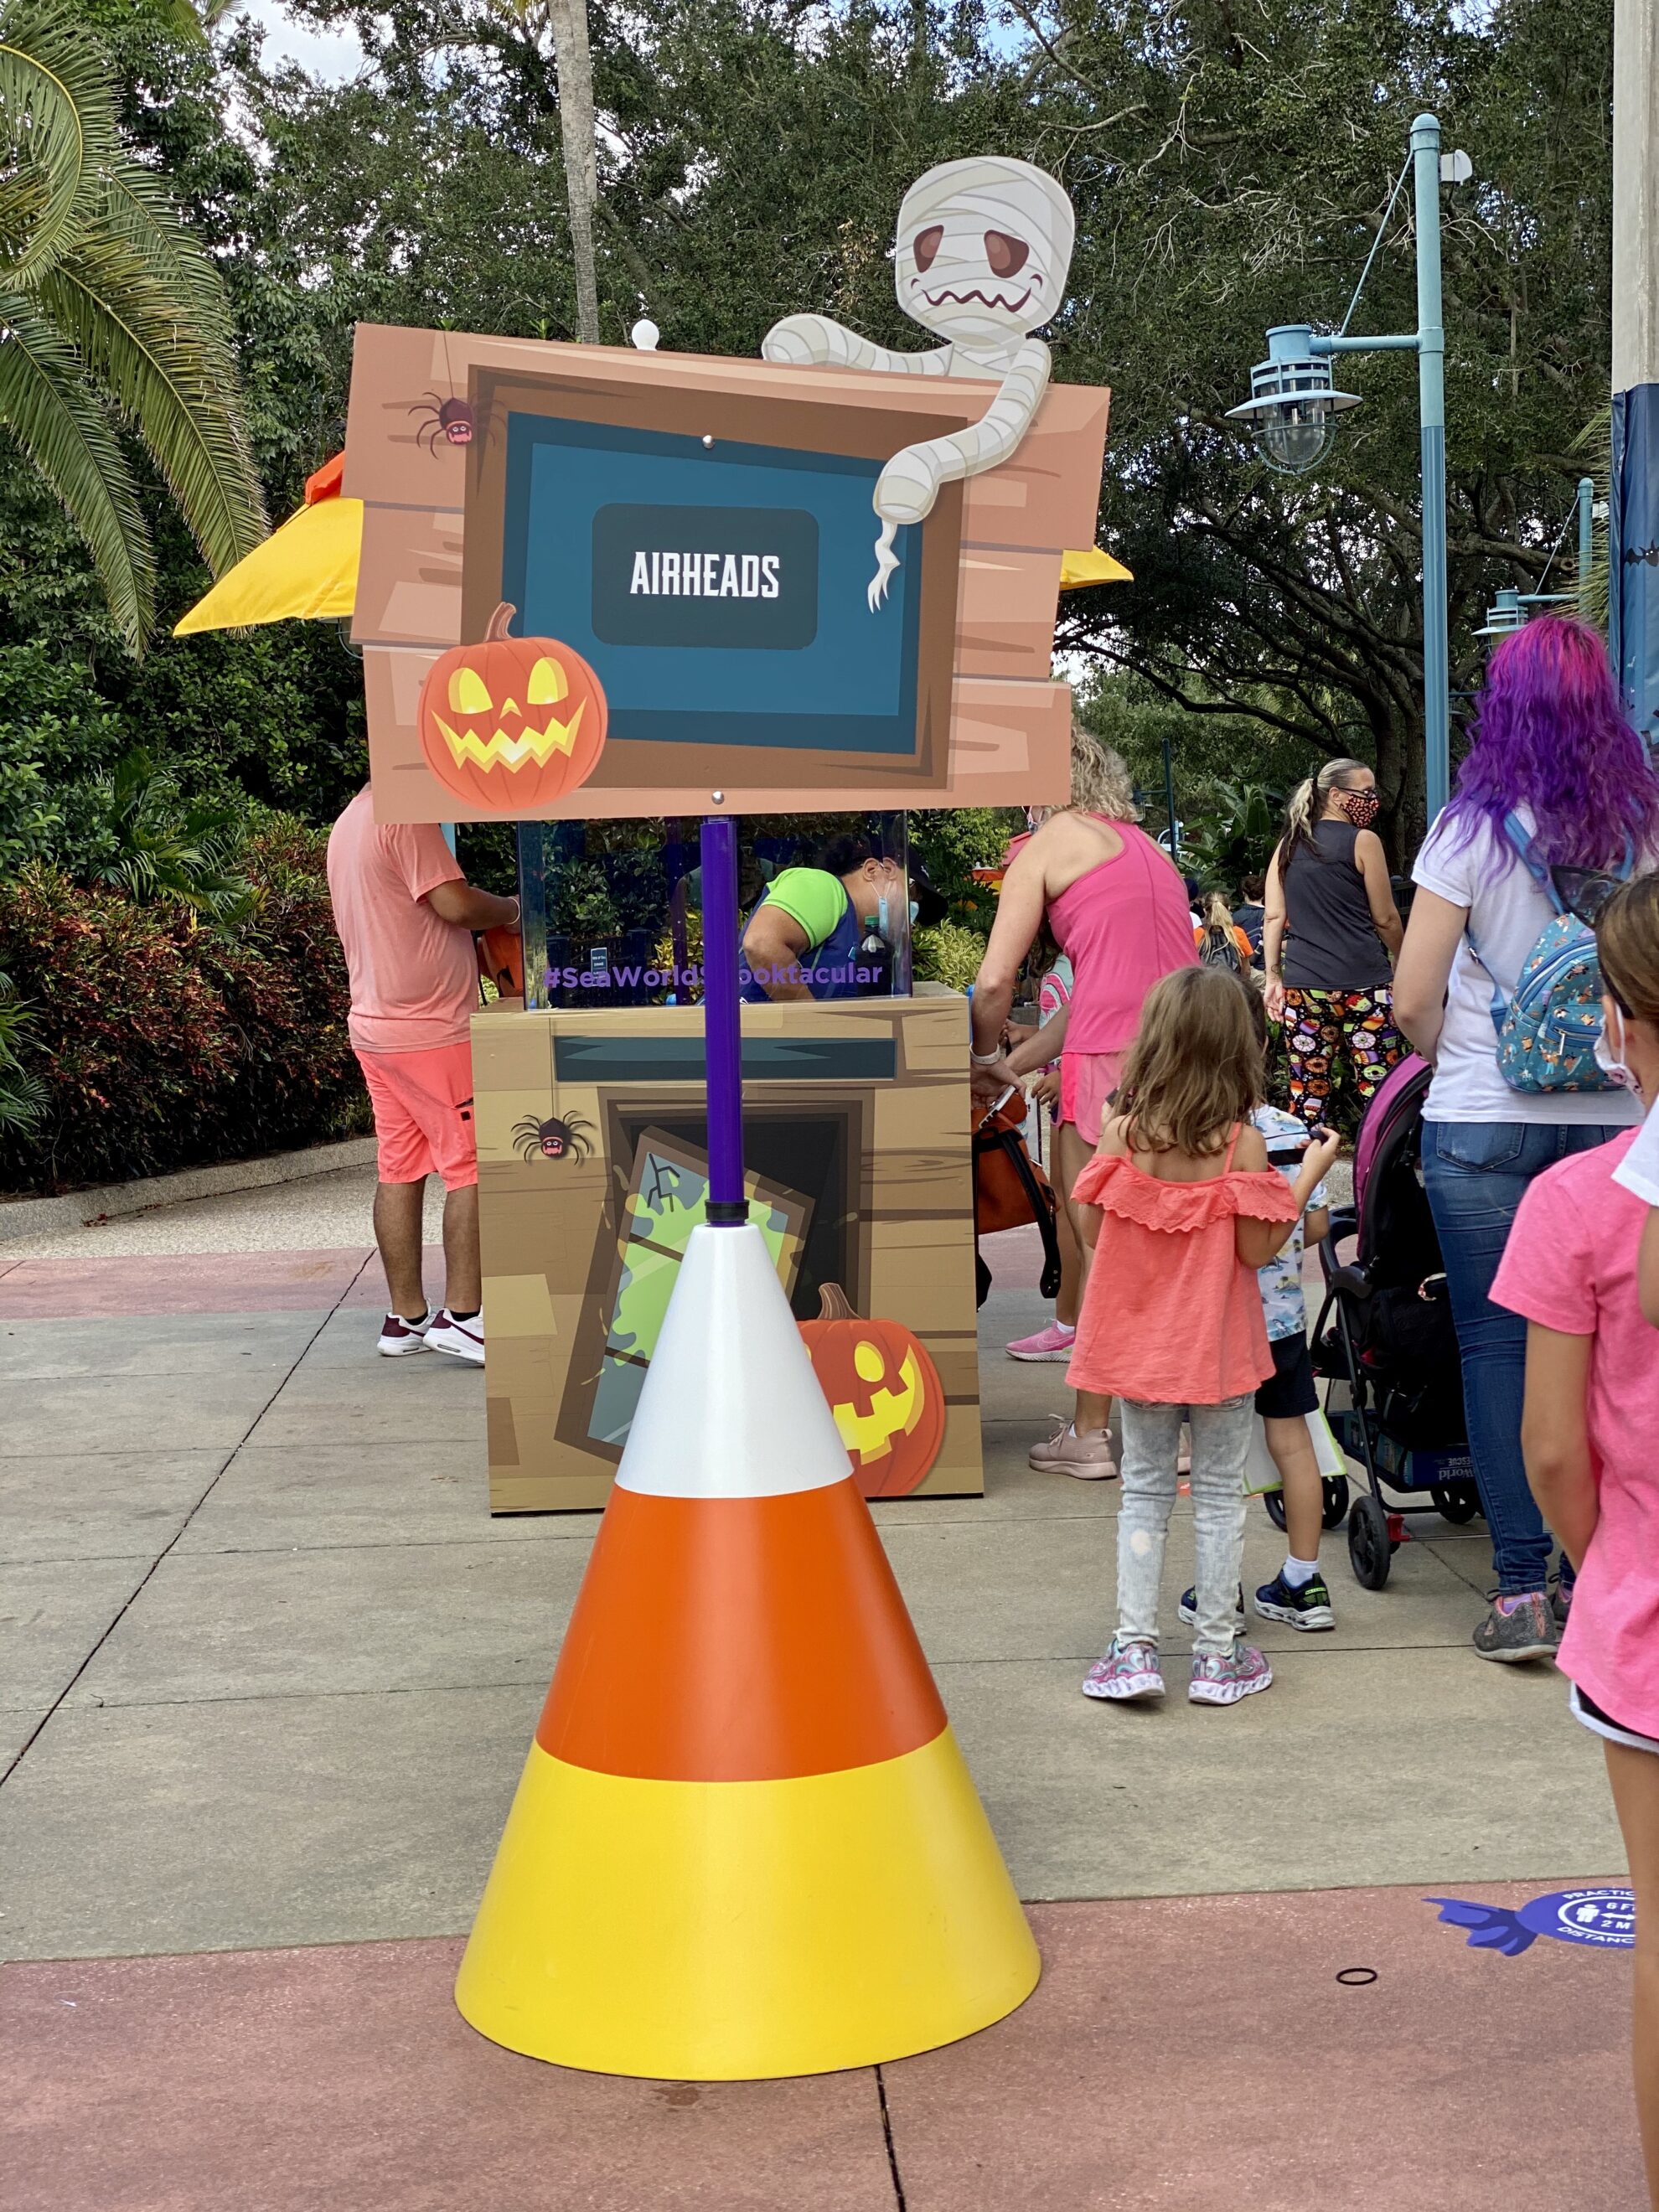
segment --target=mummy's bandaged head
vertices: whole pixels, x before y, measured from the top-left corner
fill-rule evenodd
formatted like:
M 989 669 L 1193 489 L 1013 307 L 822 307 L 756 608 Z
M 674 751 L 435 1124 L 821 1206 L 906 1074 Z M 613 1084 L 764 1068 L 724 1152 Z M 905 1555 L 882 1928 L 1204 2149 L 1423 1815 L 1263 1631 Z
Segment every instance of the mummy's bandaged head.
M 1049 320 L 1060 306 L 1076 227 L 1071 203 L 1057 180 L 1033 165 L 1012 158 L 984 156 L 945 163 L 926 173 L 908 191 L 899 214 L 895 255 L 896 296 L 907 316 L 949 341 L 973 349 L 1011 346 Z

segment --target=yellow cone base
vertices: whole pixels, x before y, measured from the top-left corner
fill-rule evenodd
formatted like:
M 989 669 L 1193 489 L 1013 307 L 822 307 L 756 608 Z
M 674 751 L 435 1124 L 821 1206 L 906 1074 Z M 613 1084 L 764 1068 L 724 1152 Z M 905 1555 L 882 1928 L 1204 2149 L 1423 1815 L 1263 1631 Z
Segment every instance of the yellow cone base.
M 767 2078 L 864 2066 L 937 2047 L 981 2029 L 1016 2008 L 1037 1984 L 1040 1956 L 950 1729 L 915 1753 L 854 1770 L 781 1781 L 688 1784 L 617 1778 L 565 1764 L 533 1744 L 457 1981 L 461 2014 L 486 2038 L 517 2051 L 577 2069 L 635 2076 L 711 2081 Z

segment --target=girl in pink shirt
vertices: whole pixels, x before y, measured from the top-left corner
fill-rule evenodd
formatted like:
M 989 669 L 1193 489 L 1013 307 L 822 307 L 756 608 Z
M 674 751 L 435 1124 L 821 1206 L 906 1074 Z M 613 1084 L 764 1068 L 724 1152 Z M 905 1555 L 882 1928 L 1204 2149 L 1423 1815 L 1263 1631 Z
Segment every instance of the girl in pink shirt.
M 1243 1479 L 1257 1386 L 1273 1371 L 1255 1271 L 1277 1255 L 1337 1151 L 1337 1139 L 1323 1130 L 1307 1151 L 1293 1188 L 1269 1164 L 1264 1141 L 1248 1121 L 1264 1089 L 1260 1050 L 1239 979 L 1220 969 L 1194 967 L 1168 975 L 1149 992 L 1112 1115 L 1103 1122 L 1099 1147 L 1074 1186 L 1093 1251 L 1068 1378 L 1077 1389 L 1122 1400 L 1124 1458 L 1118 1532 L 1118 1630 L 1083 1686 L 1091 1698 L 1122 1701 L 1164 1694 L 1158 1650 L 1159 1583 L 1169 1521 L 1177 1492 L 1177 1454 L 1182 1419 L 1190 1424 L 1196 1567 L 1191 1701 L 1228 1705 L 1271 1685 L 1272 1674 L 1261 1651 L 1234 1638 L 1245 1511 Z
M 1493 1285 L 1492 1299 L 1528 1321 L 1522 1443 L 1528 1478 L 1542 1513 L 1579 1569 L 1556 1662 L 1571 1680 L 1573 1715 L 1601 1737 L 1636 1899 L 1634 2051 L 1638 2104 L 1651 2201 L 1659 2209 L 1659 1347 L 1642 1312 L 1638 1260 L 1650 1209 L 1620 1172 L 1640 1133 L 1634 1130 L 1561 1161 L 1534 1180 L 1523 1199 Z M 1650 1105 L 1659 1095 L 1659 877 L 1647 875 L 1618 889 L 1597 921 L 1607 1054 Z

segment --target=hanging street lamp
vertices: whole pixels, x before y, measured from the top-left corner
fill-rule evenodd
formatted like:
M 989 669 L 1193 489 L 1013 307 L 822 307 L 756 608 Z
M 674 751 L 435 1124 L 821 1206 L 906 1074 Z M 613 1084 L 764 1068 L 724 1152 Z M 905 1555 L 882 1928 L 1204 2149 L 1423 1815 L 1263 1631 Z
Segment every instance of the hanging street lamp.
M 1400 174 L 1340 334 L 1326 336 L 1304 325 L 1282 325 L 1268 331 L 1269 359 L 1253 369 L 1251 398 L 1229 411 L 1229 417 L 1249 424 L 1268 465 L 1288 473 L 1307 473 L 1326 458 L 1334 441 L 1339 417 L 1359 403 L 1357 396 L 1334 388 L 1331 357 L 1345 354 L 1412 350 L 1419 357 L 1426 805 L 1431 823 L 1449 796 L 1449 707 L 1440 185 L 1466 181 L 1472 172 L 1468 155 L 1457 151 L 1442 160 L 1439 119 L 1423 113 L 1412 124 L 1408 159 Z M 1418 323 L 1415 331 L 1397 335 L 1349 336 L 1348 327 L 1408 172 L 1413 177 Z
M 1594 526 L 1595 516 L 1593 479 L 1583 477 L 1578 482 L 1575 501 L 1548 556 L 1537 592 L 1522 592 L 1517 588 L 1500 587 L 1483 627 L 1474 633 L 1479 637 L 1499 637 L 1522 627 L 1536 608 L 1551 605 L 1574 605 L 1582 618 L 1588 618 Z M 1550 593 L 1542 589 L 1568 526 L 1576 518 L 1577 525 L 1577 574 L 1575 591 Z

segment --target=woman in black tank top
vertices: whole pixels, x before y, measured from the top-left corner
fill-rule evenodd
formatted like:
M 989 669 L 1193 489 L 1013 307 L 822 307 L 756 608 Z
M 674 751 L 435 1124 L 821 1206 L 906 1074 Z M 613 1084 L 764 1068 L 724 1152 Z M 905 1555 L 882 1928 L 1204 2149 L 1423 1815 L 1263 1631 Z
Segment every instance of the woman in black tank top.
M 1290 1079 L 1290 1108 L 1312 1127 L 1329 1118 L 1329 1102 L 1339 1087 L 1352 1088 L 1360 1113 L 1406 1048 L 1394 1023 L 1391 1007 L 1392 957 L 1403 935 L 1382 845 L 1370 826 L 1379 808 L 1374 772 L 1363 763 L 1346 759 L 1328 763 L 1294 793 L 1267 878 L 1264 940 L 1267 1011 L 1284 1028 Z

